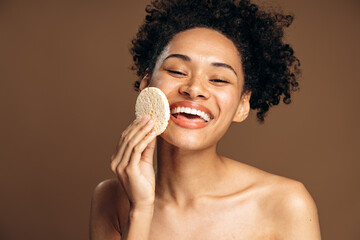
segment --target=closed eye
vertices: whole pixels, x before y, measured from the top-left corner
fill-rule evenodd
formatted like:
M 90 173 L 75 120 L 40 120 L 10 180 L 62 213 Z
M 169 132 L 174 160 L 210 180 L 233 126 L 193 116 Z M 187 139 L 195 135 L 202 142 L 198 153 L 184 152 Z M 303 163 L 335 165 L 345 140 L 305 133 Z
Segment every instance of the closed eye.
M 171 70 L 167 70 L 168 72 L 173 74 L 185 76 L 187 74 L 182 73 L 182 72 Z
M 213 79 L 210 81 L 217 83 L 230 83 L 228 81 L 220 79 Z

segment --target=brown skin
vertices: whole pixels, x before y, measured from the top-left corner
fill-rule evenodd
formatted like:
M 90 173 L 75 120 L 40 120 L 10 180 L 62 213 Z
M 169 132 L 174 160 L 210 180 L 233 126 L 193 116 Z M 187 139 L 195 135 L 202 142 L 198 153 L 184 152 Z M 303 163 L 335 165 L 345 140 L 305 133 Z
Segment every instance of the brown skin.
M 244 78 L 239 54 L 233 42 L 218 32 L 204 28 L 197 28 L 177 34 L 159 58 L 151 78 L 146 76 L 141 83 L 140 89 L 150 86 L 159 87 L 166 95 L 170 104 L 183 100 L 199 103 L 208 108 L 214 116 L 209 125 L 200 129 L 188 129 L 178 126 L 171 119 L 166 130 L 158 139 L 157 144 L 158 155 L 157 174 L 153 169 L 153 153 L 155 146 L 155 136 L 149 134 L 153 126 L 148 119 L 136 120 L 124 131 L 112 160 L 111 167 L 117 178 L 101 182 L 94 192 L 92 203 L 90 229 L 91 239 L 213 239 L 299 239 L 320 240 L 320 233 L 316 205 L 305 187 L 299 182 L 268 173 L 234 160 L 216 154 L 216 145 L 233 121 L 238 122 L 244 121 L 250 112 L 249 100 L 251 92 L 242 93 Z M 164 59 L 173 53 L 186 56 L 191 60 L 186 60 L 176 57 Z M 214 66 L 214 62 L 227 63 L 234 71 L 224 67 Z

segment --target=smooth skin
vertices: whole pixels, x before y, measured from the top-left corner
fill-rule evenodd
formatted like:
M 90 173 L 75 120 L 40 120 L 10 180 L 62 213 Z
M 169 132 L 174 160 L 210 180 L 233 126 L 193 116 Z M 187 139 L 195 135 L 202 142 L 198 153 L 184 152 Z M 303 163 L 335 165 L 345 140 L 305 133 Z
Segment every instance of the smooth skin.
M 150 86 L 158 87 L 166 94 L 170 104 L 181 101 L 189 101 L 199 103 L 211 111 L 213 118 L 206 127 L 198 129 L 190 129 L 179 126 L 170 120 L 168 127 L 162 135 L 156 138 L 152 131 L 154 124 L 149 117 L 135 120 L 122 134 L 114 155 L 111 160 L 111 168 L 116 177 L 102 182 L 95 188 L 92 201 L 90 227 L 90 240 L 115 239 L 141 240 L 184 239 L 208 240 L 215 239 L 252 239 L 321 240 L 316 204 L 303 184 L 294 180 L 274 175 L 245 164 L 241 163 L 241 150 L 237 161 L 216 154 L 216 146 L 232 122 L 243 122 L 247 117 L 250 110 L 249 100 L 252 92 L 243 92 L 244 78 L 239 54 L 233 42 L 217 31 L 205 28 L 195 28 L 177 34 L 159 57 L 153 73 L 142 80 L 140 90 Z M 157 144 L 157 170 L 155 175 L 153 167 L 153 155 Z

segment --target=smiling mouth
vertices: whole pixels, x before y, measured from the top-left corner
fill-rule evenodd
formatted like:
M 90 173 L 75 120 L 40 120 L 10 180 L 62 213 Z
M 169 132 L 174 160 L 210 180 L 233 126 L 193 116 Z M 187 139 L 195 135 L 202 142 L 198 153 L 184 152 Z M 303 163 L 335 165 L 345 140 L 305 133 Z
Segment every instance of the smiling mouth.
M 177 106 L 179 107 L 176 107 L 171 110 L 171 114 L 174 118 L 184 120 L 189 120 L 194 122 L 205 123 L 209 122 L 211 119 L 207 113 L 203 112 L 203 111 L 188 107 L 183 107 Z
M 197 129 L 206 127 L 210 123 L 214 117 L 209 109 L 202 105 L 198 103 L 189 101 L 179 101 L 181 102 L 176 102 L 170 105 L 170 110 L 171 114 L 170 119 L 176 124 L 181 127 L 191 129 Z

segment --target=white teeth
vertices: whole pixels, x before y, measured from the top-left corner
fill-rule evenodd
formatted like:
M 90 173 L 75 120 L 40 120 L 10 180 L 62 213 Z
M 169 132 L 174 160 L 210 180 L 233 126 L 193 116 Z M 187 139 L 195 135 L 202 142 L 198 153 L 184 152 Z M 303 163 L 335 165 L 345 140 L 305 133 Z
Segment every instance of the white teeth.
M 206 113 L 199 110 L 194 109 L 187 107 L 175 107 L 177 108 L 173 108 L 171 112 L 172 114 L 181 113 L 185 113 L 189 114 L 196 115 L 202 118 L 207 122 L 210 121 L 210 118 Z
M 204 119 L 206 120 L 204 121 L 208 121 L 206 122 L 210 121 L 210 117 L 207 116 L 209 115 L 205 115 Z

